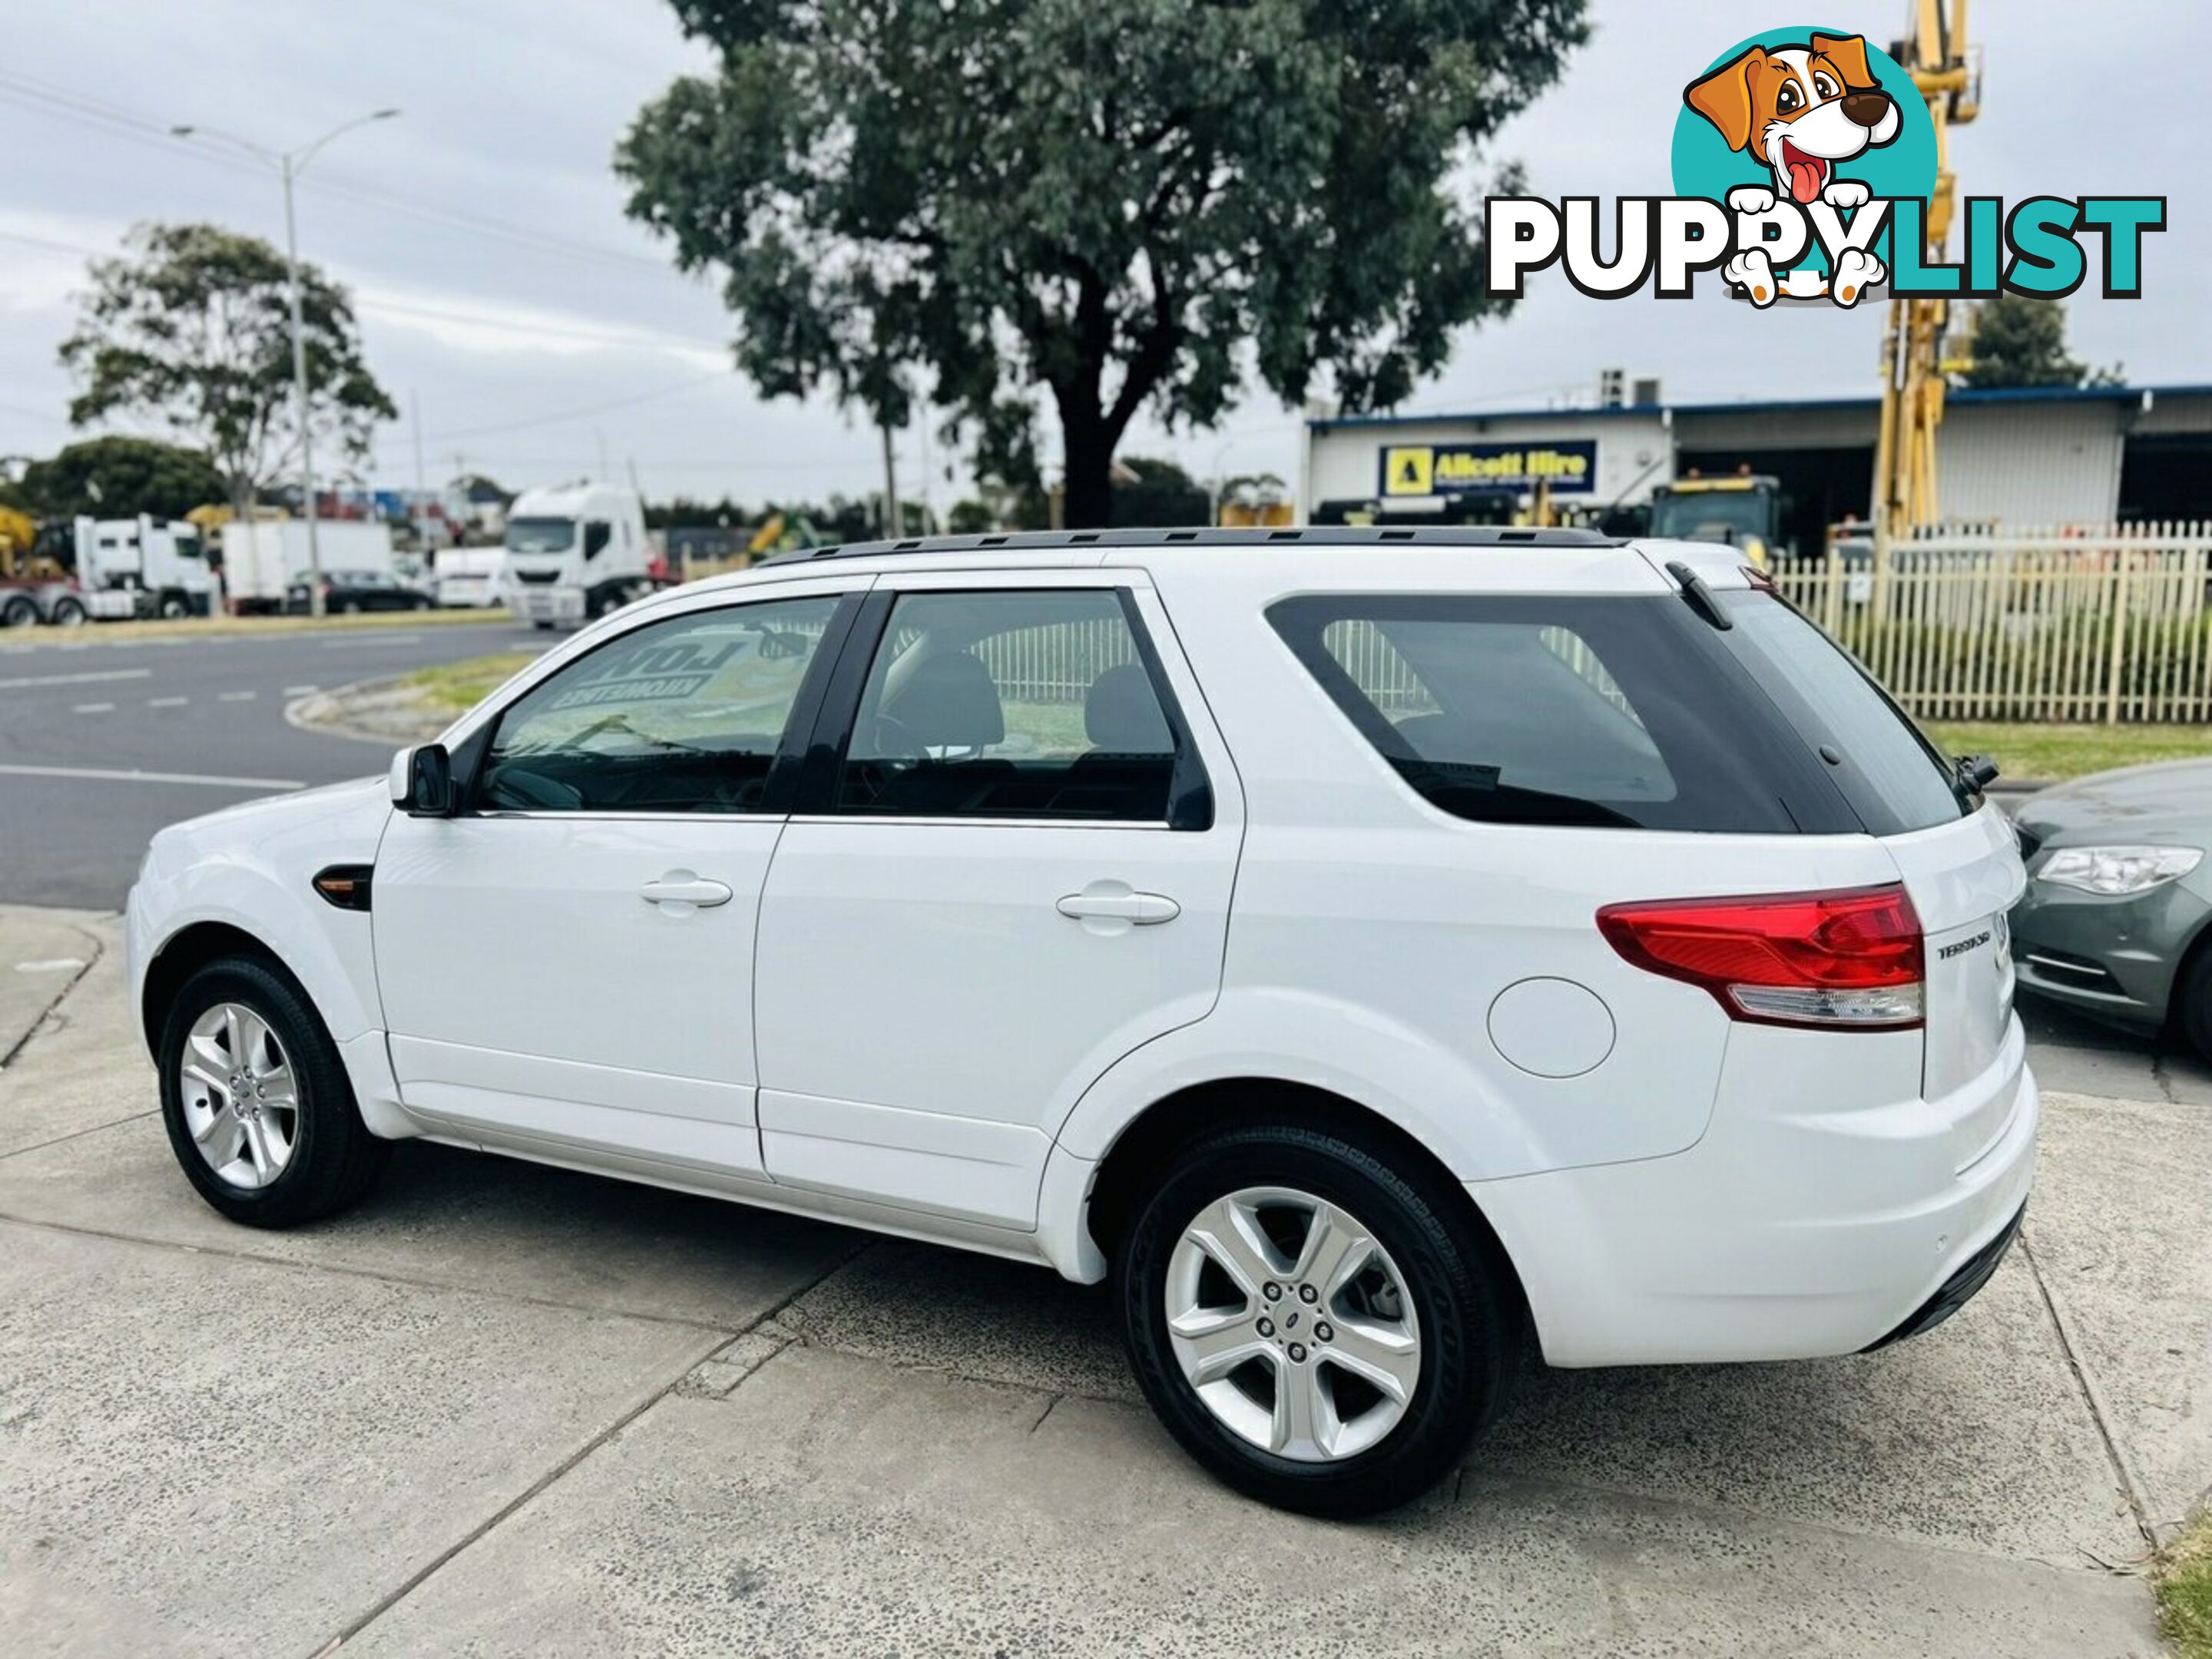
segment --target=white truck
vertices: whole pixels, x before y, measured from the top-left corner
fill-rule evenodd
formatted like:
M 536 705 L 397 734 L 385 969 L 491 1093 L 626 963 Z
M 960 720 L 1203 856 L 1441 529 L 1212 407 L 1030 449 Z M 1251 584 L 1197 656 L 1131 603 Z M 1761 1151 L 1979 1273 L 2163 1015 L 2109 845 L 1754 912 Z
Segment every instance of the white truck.
M 227 524 L 223 528 L 223 579 L 231 609 L 240 614 L 283 611 L 291 586 L 307 579 L 310 565 L 307 522 L 298 519 Z M 378 521 L 320 520 L 315 526 L 320 569 L 325 577 L 354 573 L 376 573 L 396 579 L 390 527 Z
M 635 489 L 584 481 L 573 484 L 525 491 L 510 505 L 505 534 L 505 597 L 511 613 L 540 629 L 579 625 L 667 584 L 665 568 L 649 547 L 641 497 Z
M 500 546 L 457 546 L 438 549 L 434 556 L 431 586 L 439 606 L 447 608 L 490 608 L 506 602 L 505 550 Z
M 76 518 L 72 526 L 76 577 L 87 614 L 102 619 L 148 616 L 179 617 L 209 614 L 214 586 L 198 529 L 192 524 L 142 514 L 134 520 L 96 520 L 86 515 Z

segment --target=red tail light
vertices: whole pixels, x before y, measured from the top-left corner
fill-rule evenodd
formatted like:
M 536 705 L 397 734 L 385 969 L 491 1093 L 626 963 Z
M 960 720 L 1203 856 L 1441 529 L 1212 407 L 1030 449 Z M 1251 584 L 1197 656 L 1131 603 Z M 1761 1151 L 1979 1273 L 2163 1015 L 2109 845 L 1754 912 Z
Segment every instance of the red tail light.
M 1893 885 L 1832 892 L 1627 903 L 1603 907 L 1596 915 L 1598 928 L 1622 957 L 1635 966 L 1705 988 L 1733 1018 L 1754 1023 L 1827 1029 L 1908 1029 L 1921 1025 L 1924 1012 L 1924 951 L 1920 921 L 1903 886 Z

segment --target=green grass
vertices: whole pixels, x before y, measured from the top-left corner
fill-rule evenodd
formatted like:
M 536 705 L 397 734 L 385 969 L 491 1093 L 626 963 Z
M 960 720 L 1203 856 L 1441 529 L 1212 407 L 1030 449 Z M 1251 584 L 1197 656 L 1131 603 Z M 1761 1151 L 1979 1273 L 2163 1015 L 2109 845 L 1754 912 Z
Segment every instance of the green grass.
M 1988 754 L 1995 759 L 2006 780 L 2058 781 L 2118 767 L 2174 759 L 2212 758 L 2212 727 L 2178 725 L 2094 725 L 1922 722 L 1929 735 L 1946 754 Z
M 2199 1516 L 2192 1528 L 2159 1557 L 2155 1579 L 2161 1632 L 2181 1659 L 2212 1659 L 2212 1511 Z
M 536 659 L 536 653 L 513 651 L 423 668 L 405 676 L 403 683 L 417 692 L 425 712 L 449 720 L 467 711 L 513 674 Z

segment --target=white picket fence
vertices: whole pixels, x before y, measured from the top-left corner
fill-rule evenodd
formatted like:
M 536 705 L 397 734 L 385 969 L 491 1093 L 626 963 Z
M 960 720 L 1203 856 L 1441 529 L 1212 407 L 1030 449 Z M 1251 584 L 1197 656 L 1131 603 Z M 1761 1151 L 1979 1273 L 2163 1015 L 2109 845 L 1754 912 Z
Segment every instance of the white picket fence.
M 1878 568 L 1867 543 L 1832 544 L 1825 556 L 1793 561 L 1773 573 L 1782 592 L 1852 652 L 1911 713 L 1927 719 L 2182 723 L 2212 721 L 2212 523 L 2131 525 L 2094 529 L 1938 528 L 1893 545 L 1889 559 Z

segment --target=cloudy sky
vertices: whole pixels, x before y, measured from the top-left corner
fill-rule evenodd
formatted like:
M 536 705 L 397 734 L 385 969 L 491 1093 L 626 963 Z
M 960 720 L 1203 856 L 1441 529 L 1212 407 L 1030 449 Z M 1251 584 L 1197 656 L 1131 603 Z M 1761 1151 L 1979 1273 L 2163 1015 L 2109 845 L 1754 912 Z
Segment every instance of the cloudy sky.
M 203 218 L 281 238 L 281 201 L 275 180 L 235 155 L 165 137 L 180 121 L 228 128 L 270 146 L 295 146 L 354 113 L 398 104 L 403 118 L 345 136 L 319 160 L 300 198 L 301 248 L 355 289 L 374 370 L 416 420 L 384 428 L 371 477 L 382 484 L 415 481 L 416 426 L 431 481 L 465 466 L 519 486 L 635 464 L 648 493 L 759 498 L 869 490 L 881 477 L 875 438 L 828 404 L 765 404 L 726 368 L 727 322 L 711 289 L 676 276 L 653 240 L 626 221 L 607 161 L 618 132 L 675 75 L 705 66 L 659 0 L 93 0 L 38 7 L 13 6 L 0 101 L 0 455 L 47 453 L 66 439 L 67 378 L 54 362 L 85 260 L 140 220 Z M 2008 0 L 1972 8 L 1987 69 L 1985 112 L 1954 137 L 1954 164 L 1973 194 L 2166 193 L 2170 229 L 2147 244 L 2145 299 L 2124 303 L 2078 295 L 2069 312 L 2075 354 L 2151 384 L 2212 380 L 2212 239 L 2201 149 L 2212 10 L 2189 0 Z M 1873 386 L 1879 318 L 1807 310 L 1758 318 L 1711 290 L 1690 305 L 1587 301 L 1547 272 L 1512 319 L 1468 334 L 1448 370 L 1407 407 L 1424 410 L 1541 405 L 1586 395 L 1602 365 L 1661 376 L 1671 400 L 1865 394 Z M 1667 193 L 1668 143 L 1682 84 L 1735 39 L 1803 19 L 1765 4 L 1592 0 L 1595 33 L 1552 95 L 1504 132 L 1495 153 L 1522 159 L 1540 194 Z M 1212 433 L 1136 433 L 1129 448 L 1174 451 L 1194 472 L 1296 470 L 1296 419 L 1260 392 Z M 1882 44 L 1902 29 L 1904 0 L 1875 0 L 1826 18 Z M 962 487 L 958 457 L 927 458 L 940 511 Z M 918 433 L 900 445 L 902 488 L 913 494 L 925 462 Z

